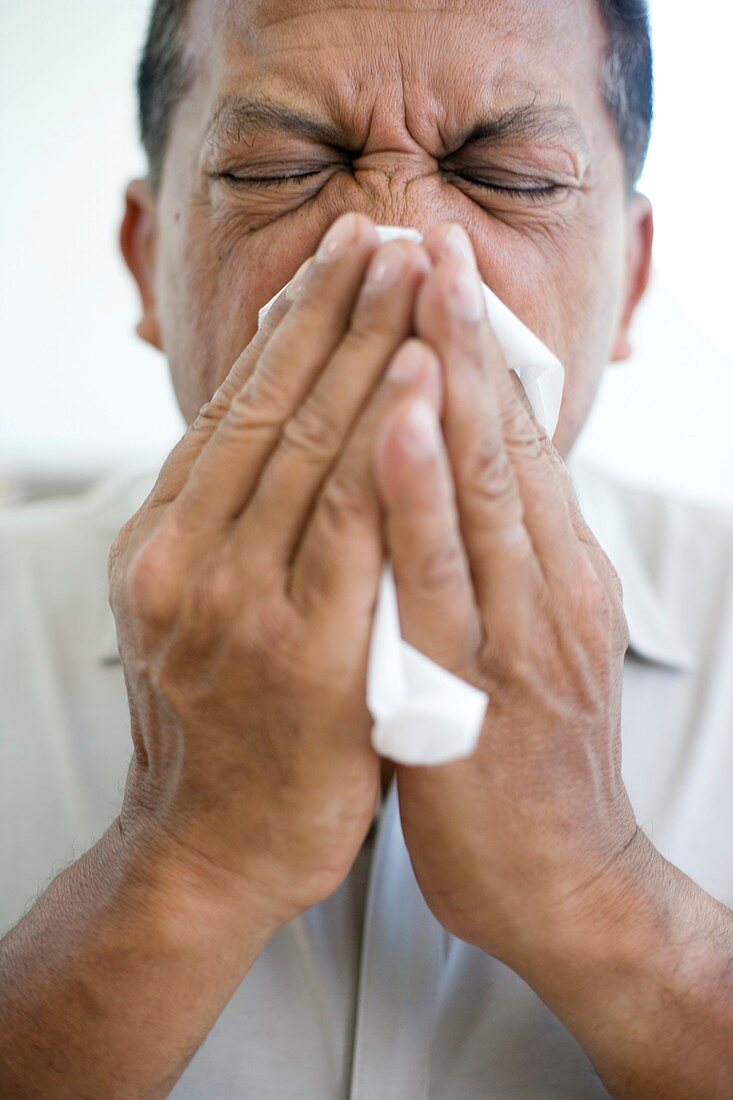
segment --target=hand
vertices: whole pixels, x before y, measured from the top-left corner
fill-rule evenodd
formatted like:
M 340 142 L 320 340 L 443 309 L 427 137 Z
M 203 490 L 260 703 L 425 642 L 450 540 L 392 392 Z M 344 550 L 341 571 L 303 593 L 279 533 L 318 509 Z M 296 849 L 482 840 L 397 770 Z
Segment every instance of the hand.
M 592 901 L 594 885 L 641 843 L 636 821 L 620 775 L 620 701 L 627 633 L 618 577 L 583 521 L 565 466 L 535 422 L 491 332 L 468 239 L 450 235 L 441 226 L 424 241 L 436 264 L 417 295 L 416 334 L 436 351 L 446 371 L 443 431 L 430 409 L 405 399 L 381 426 L 374 454 L 375 478 L 385 511 L 386 537 L 394 571 L 405 640 L 444 667 L 489 693 L 490 701 L 479 745 L 471 758 L 440 767 L 396 767 L 402 824 L 417 881 L 436 918 L 451 932 L 509 962 L 550 921 Z
M 380 247 L 369 219 L 353 215 L 340 219 L 326 243 L 309 266 L 294 297 L 280 296 L 263 327 L 167 460 L 148 499 L 121 531 L 109 556 L 111 595 L 127 685 L 135 749 L 120 822 L 131 842 L 171 854 L 175 868 L 234 899 L 256 899 L 275 927 L 332 893 L 347 873 L 372 822 L 379 794 L 379 762 L 370 745 L 365 683 L 369 636 L 383 558 L 379 507 L 370 484 L 369 451 L 378 420 L 395 397 L 411 391 L 437 402 L 436 369 L 408 378 L 382 377 L 410 334 L 417 289 L 431 265 L 423 248 L 401 240 Z M 355 455 L 365 451 L 362 480 L 353 477 Z

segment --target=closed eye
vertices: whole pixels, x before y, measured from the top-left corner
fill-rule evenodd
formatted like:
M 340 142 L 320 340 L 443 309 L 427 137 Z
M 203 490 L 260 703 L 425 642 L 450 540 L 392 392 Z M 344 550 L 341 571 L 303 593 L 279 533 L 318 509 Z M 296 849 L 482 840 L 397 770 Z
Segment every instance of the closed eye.
M 235 173 L 226 172 L 217 174 L 218 177 L 234 186 L 263 187 L 281 186 L 292 183 L 299 183 L 317 177 L 326 169 L 319 168 L 307 172 L 265 176 L 242 176 Z
M 527 200 L 539 203 L 567 190 L 563 185 L 553 184 L 544 184 L 537 186 L 509 186 L 461 173 L 445 173 L 494 194 L 520 201 Z M 314 179 L 327 170 L 324 166 L 308 171 L 274 175 L 255 175 L 247 176 L 229 172 L 216 173 L 217 177 L 232 186 L 251 189 L 283 187 L 289 185 L 298 185 Z
M 460 173 L 453 172 L 450 176 L 457 176 L 466 182 L 474 185 L 495 194 L 517 199 L 527 199 L 538 202 L 547 199 L 567 190 L 566 186 L 555 184 L 545 184 L 532 186 L 516 187 L 501 184 Z

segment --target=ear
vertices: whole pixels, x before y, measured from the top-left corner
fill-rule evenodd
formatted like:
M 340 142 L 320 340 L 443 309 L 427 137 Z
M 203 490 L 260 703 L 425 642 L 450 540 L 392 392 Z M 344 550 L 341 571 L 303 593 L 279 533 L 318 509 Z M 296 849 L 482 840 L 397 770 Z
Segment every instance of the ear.
M 157 230 L 157 215 L 156 204 L 148 180 L 133 180 L 127 187 L 125 198 L 125 211 L 120 230 L 119 240 L 124 259 L 138 287 L 142 308 L 142 317 L 136 327 L 136 332 L 142 339 L 162 351 L 162 345 L 157 315 L 155 287 L 155 273 Z
M 625 295 L 613 352 L 611 358 L 611 362 L 620 362 L 628 358 L 632 353 L 632 347 L 629 336 L 630 327 L 638 306 L 644 296 L 650 280 L 653 234 L 653 217 L 651 204 L 646 196 L 636 193 L 630 201 L 628 210 Z

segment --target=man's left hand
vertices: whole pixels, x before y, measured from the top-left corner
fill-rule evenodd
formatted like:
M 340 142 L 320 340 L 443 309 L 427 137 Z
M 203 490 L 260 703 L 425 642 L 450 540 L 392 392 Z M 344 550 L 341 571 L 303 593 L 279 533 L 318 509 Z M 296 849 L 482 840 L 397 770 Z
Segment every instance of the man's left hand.
M 445 373 L 445 408 L 441 426 L 430 406 L 407 400 L 392 410 L 376 441 L 374 464 L 377 487 L 384 506 L 387 547 L 392 560 L 404 639 L 444 668 L 489 693 L 490 701 L 478 746 L 471 758 L 438 767 L 396 767 L 402 825 L 417 881 L 434 915 L 450 932 L 511 964 L 547 921 L 594 905 L 595 893 L 620 866 L 646 858 L 650 844 L 638 826 L 621 775 L 620 715 L 623 665 L 628 636 L 618 576 L 583 520 L 565 465 L 532 416 L 516 377 L 509 371 L 489 324 L 472 249 L 459 230 L 439 227 L 424 242 L 436 265 L 420 290 L 416 308 L 416 335 L 437 352 Z

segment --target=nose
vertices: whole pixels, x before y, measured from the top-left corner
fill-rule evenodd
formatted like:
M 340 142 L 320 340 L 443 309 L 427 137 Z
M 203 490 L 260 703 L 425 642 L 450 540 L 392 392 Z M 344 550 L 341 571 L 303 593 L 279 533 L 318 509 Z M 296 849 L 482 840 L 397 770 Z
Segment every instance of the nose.
M 453 221 L 468 223 L 467 198 L 444 182 L 438 161 L 427 153 L 382 151 L 374 151 L 356 158 L 352 163 L 352 171 L 346 175 L 344 185 L 338 195 L 338 209 L 335 216 L 350 209 L 363 213 L 377 224 L 390 225 L 416 229 L 423 234 L 432 226 L 440 222 Z
M 436 171 L 438 167 L 437 160 L 421 150 L 399 150 L 395 151 L 385 150 L 378 150 L 363 154 L 355 158 L 352 162 L 353 172 L 360 174 L 378 173 L 390 180 L 401 177 L 409 178 L 422 176 Z

